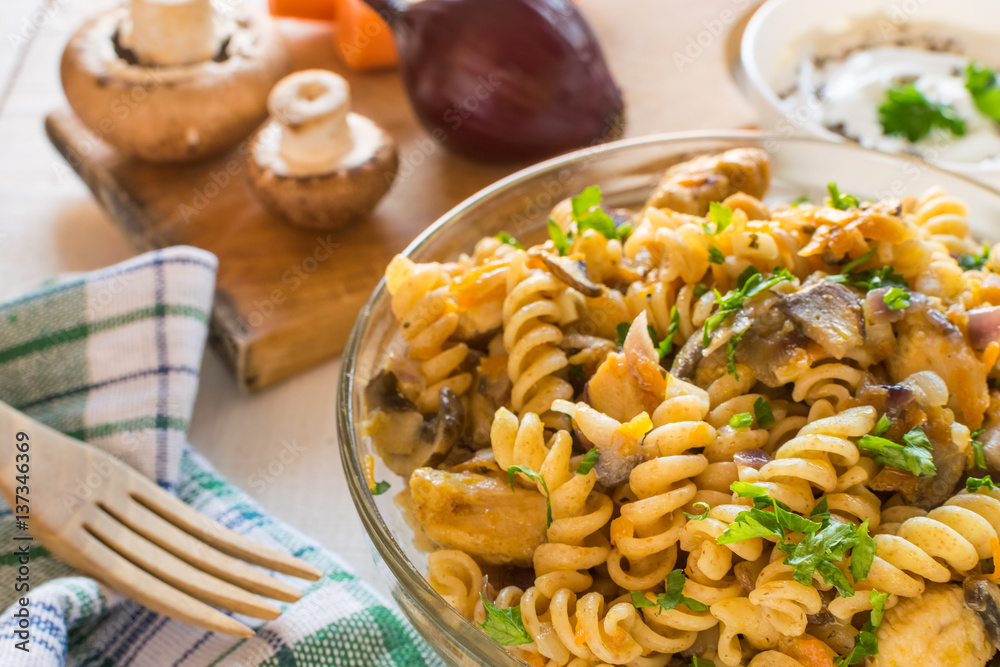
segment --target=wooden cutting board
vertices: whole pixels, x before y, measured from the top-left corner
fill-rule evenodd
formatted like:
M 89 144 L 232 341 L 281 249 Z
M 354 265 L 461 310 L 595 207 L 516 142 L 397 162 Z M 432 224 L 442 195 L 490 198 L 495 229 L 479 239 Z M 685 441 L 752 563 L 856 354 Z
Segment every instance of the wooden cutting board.
M 207 249 L 219 257 L 217 292 L 212 319 L 213 342 L 233 368 L 239 385 L 249 391 L 259 390 L 340 353 L 359 310 L 379 280 L 388 261 L 440 215 L 481 188 L 525 165 L 486 165 L 452 155 L 418 125 L 396 72 L 361 74 L 346 71 L 334 55 L 328 26 L 284 19 L 279 23 L 293 56 L 294 69 L 322 67 L 342 73 L 351 83 L 355 110 L 384 126 L 399 144 L 401 166 L 398 181 L 368 222 L 351 229 L 328 233 L 297 230 L 270 216 L 255 200 L 237 151 L 204 162 L 178 166 L 159 166 L 125 158 L 89 130 L 68 110 L 53 112 L 45 122 L 52 143 L 87 184 L 108 213 L 140 250 L 184 244 Z M 583 8 L 598 35 L 627 103 L 627 136 L 677 130 L 746 127 L 754 116 L 733 82 L 729 72 L 735 38 L 747 13 L 745 0 L 717 0 L 695 4 L 682 0 L 623 0 L 613 3 L 584 3 Z

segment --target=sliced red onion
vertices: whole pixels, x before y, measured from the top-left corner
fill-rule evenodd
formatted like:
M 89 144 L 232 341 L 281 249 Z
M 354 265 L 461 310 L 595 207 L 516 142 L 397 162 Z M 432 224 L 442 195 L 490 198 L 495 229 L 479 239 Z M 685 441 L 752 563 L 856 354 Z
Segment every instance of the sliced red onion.
M 1000 306 L 978 308 L 968 311 L 968 335 L 971 345 L 976 349 L 984 349 L 992 342 L 1000 340 Z
M 891 288 L 885 287 L 868 291 L 863 303 L 863 308 L 866 318 L 870 321 L 876 323 L 891 323 L 899 321 L 905 315 L 905 309 L 891 310 L 885 302 L 885 296 Z
M 758 470 L 773 459 L 765 450 L 755 448 L 741 451 L 734 454 L 733 459 L 738 466 L 745 467 L 750 467 Z

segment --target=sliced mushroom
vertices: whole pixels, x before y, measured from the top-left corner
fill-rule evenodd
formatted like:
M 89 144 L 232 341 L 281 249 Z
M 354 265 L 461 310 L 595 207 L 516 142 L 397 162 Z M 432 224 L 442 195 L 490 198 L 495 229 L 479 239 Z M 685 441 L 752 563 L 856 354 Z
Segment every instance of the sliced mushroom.
M 870 481 L 871 490 L 898 492 L 906 503 L 928 510 L 941 505 L 952 495 L 965 470 L 968 455 L 957 447 L 952 439 L 950 419 L 946 420 L 941 417 L 939 409 L 931 409 L 925 414 L 916 405 L 895 420 L 884 436 L 897 442 L 901 441 L 903 436 L 913 426 L 912 415 L 931 415 L 921 427 L 931 444 L 936 473 L 931 476 L 916 476 L 907 470 L 886 466 Z
M 698 331 L 695 335 L 690 336 L 677 353 L 671 366 L 670 373 L 676 377 L 687 380 L 692 379 L 703 356 L 703 338 Z
M 828 281 L 818 281 L 802 288 L 778 301 L 778 306 L 784 314 L 792 320 L 807 337 L 818 343 L 835 358 L 842 359 L 854 350 L 864 347 L 864 319 L 857 294 L 848 287 Z
M 61 77 L 66 96 L 75 113 L 94 133 L 124 153 L 160 163 L 199 159 L 233 146 L 253 130 L 265 117 L 268 91 L 289 69 L 290 61 L 286 50 L 269 17 L 236 6 L 223 10 L 209 0 L 133 0 L 128 4 L 106 11 L 87 21 L 71 38 L 62 56 Z
M 267 98 L 272 118 L 253 137 L 249 173 L 257 196 L 268 209 L 294 225 L 307 228 L 337 229 L 366 218 L 392 186 L 398 167 L 398 157 L 395 143 L 389 134 L 370 119 L 350 111 L 350 93 L 347 81 L 335 73 L 323 70 L 304 70 L 282 79 Z
M 586 263 L 582 260 L 574 259 L 553 255 L 549 253 L 538 251 L 532 251 L 531 255 L 541 260 L 551 272 L 561 281 L 588 297 L 597 297 L 603 294 L 606 289 L 602 286 L 592 282 L 587 275 Z
M 409 476 L 416 468 L 426 465 L 434 465 L 444 459 L 462 435 L 464 423 L 464 407 L 459 397 L 449 388 L 442 388 L 440 394 L 440 409 L 436 415 L 427 418 L 417 410 L 416 406 L 401 394 L 395 374 L 383 370 L 366 386 L 365 395 L 367 413 L 366 430 L 388 468 L 401 476 Z
M 1000 588 L 994 583 L 981 576 L 970 576 L 965 579 L 963 586 L 965 605 L 977 612 L 982 620 L 990 639 L 995 647 L 1000 649 Z

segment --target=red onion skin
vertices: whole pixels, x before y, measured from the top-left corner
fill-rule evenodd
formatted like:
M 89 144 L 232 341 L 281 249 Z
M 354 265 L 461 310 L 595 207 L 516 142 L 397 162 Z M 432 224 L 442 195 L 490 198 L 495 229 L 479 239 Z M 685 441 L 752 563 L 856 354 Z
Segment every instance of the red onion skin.
M 761 449 L 749 449 L 738 452 L 733 455 L 733 461 L 739 466 L 747 466 L 758 470 L 773 459 L 771 456 Z
M 974 349 L 984 349 L 992 342 L 1000 340 L 1000 306 L 976 308 L 967 312 L 968 318 L 968 325 L 967 329 L 970 343 Z
M 620 91 L 611 76 L 593 32 L 571 0 L 423 0 L 400 6 L 392 0 L 365 0 L 383 16 L 387 17 L 396 39 L 403 79 L 417 116 L 435 139 L 450 149 L 473 158 L 497 161 L 515 161 L 535 159 L 616 138 L 623 132 L 624 104 Z
M 884 300 L 885 295 L 889 292 L 890 288 L 878 288 L 868 292 L 865 297 L 863 302 L 863 306 L 866 316 L 870 318 L 873 322 L 884 322 L 893 323 L 899 321 L 905 314 L 905 309 L 899 309 L 893 310 L 888 307 Z

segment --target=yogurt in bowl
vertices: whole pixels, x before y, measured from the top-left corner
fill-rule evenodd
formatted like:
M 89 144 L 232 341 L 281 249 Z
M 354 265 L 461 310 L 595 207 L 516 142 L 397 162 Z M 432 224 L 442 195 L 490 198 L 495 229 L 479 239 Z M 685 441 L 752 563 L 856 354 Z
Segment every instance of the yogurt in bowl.
M 1000 182 L 1000 83 L 995 74 L 1000 62 L 991 38 L 980 27 L 1000 24 L 1000 4 L 983 0 L 907 0 L 903 2 L 852 0 L 837 3 L 836 10 L 820 11 L 808 0 L 768 0 L 749 23 L 742 42 L 741 57 L 763 125 L 786 136 L 809 134 L 833 141 L 852 141 L 887 152 L 912 154 L 995 184 Z

